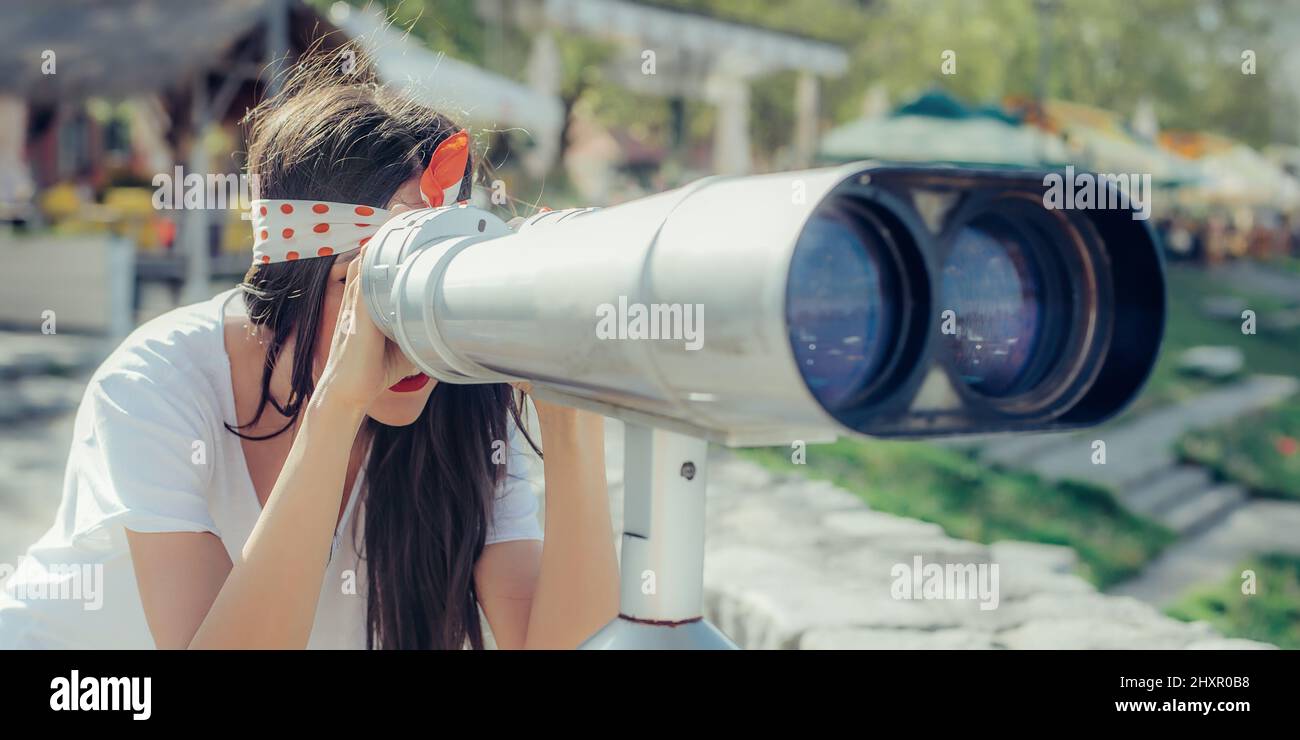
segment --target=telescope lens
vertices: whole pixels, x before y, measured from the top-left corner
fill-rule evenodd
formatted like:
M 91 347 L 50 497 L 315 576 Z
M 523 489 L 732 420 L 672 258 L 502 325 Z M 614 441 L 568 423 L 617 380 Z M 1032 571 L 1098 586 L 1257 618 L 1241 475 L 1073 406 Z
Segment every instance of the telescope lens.
M 811 216 L 794 248 L 787 288 L 786 315 L 794 357 L 811 392 L 829 411 L 839 410 L 852 403 L 875 378 L 889 353 L 897 307 L 885 244 L 841 213 L 825 210 Z
M 1015 394 L 1036 382 L 1038 374 L 1028 372 L 1035 359 L 1043 344 L 1046 305 L 1043 272 L 1035 256 L 1035 244 L 1002 216 L 987 215 L 971 221 L 958 232 L 943 270 L 940 311 L 953 310 L 954 316 L 943 315 L 942 326 L 954 368 L 970 388 L 986 396 L 1000 397 Z M 955 331 L 949 329 L 948 318 L 955 319 Z

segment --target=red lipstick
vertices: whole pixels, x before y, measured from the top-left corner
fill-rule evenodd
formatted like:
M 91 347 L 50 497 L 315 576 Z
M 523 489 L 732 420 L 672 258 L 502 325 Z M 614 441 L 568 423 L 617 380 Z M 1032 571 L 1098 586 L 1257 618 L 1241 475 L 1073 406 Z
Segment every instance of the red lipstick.
M 430 380 L 429 376 L 422 373 L 417 373 L 406 377 L 389 387 L 388 390 L 401 393 L 412 392 L 422 389 Z

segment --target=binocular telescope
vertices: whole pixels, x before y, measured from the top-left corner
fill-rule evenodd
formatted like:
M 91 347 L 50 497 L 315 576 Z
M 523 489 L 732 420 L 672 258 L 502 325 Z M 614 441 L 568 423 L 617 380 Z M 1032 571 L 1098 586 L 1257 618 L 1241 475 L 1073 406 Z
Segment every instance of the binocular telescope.
M 838 167 L 744 177 L 709 177 L 671 191 L 611 207 L 543 212 L 508 224 L 488 211 L 467 205 L 407 212 L 389 221 L 371 241 L 362 266 L 362 291 L 375 322 L 426 374 L 449 384 L 531 380 L 536 395 L 634 422 L 735 446 L 831 438 L 846 433 L 893 437 L 1058 430 L 1095 424 L 1117 413 L 1137 393 L 1155 362 L 1164 326 L 1165 294 L 1162 259 L 1153 232 L 1126 208 L 1060 209 L 1046 197 L 1045 173 L 862 162 Z

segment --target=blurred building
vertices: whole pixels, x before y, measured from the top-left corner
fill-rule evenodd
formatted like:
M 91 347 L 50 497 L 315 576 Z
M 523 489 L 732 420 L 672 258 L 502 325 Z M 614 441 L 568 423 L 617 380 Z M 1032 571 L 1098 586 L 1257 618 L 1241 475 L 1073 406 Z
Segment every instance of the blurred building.
M 559 40 L 572 35 L 613 43 L 622 51 L 599 71 L 601 76 L 629 92 L 666 99 L 675 119 L 670 151 L 685 148 L 682 130 L 683 101 L 704 102 L 717 110 L 710 154 L 710 170 L 717 174 L 746 174 L 753 170 L 751 137 L 751 86 L 758 77 L 789 70 L 797 73 L 792 167 L 811 164 L 817 143 L 820 78 L 840 76 L 848 70 L 848 53 L 834 44 L 690 12 L 640 4 L 626 0 L 476 0 L 479 13 L 488 23 L 507 24 L 527 30 L 532 41 L 525 73 L 534 88 L 552 95 L 559 93 L 563 68 Z M 549 166 L 559 151 L 542 149 L 533 159 L 532 168 L 540 172 Z M 595 173 L 592 180 L 603 183 L 607 179 Z M 604 153 L 608 147 L 597 145 L 593 150 Z
M 245 144 L 239 122 L 248 109 L 280 87 L 286 65 L 308 50 L 339 55 L 341 65 L 371 62 L 381 80 L 402 86 L 410 95 L 478 128 L 524 126 L 542 139 L 558 138 L 563 111 L 557 100 L 527 86 L 426 49 L 388 27 L 381 15 L 351 11 L 344 3 L 325 15 L 300 0 L 110 0 L 93 4 L 68 0 L 46 0 L 9 15 L 0 34 L 0 153 L 0 218 L 20 223 L 58 226 L 61 234 L 126 236 L 139 246 L 132 269 L 135 279 L 168 281 L 185 301 L 207 296 L 212 276 L 241 276 L 248 267 L 251 238 L 240 202 L 223 208 L 158 209 L 153 199 L 158 176 L 239 176 Z M 40 259 L 49 257 L 24 249 L 21 258 Z M 366 61 L 345 45 L 354 39 Z M 36 291 L 58 290 L 54 285 L 31 287 Z

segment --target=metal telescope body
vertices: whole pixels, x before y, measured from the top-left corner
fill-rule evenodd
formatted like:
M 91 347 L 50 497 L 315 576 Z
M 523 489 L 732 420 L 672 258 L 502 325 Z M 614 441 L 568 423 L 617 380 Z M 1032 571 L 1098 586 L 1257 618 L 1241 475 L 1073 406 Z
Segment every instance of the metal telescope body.
M 369 243 L 361 267 L 363 296 L 376 323 L 425 374 L 445 383 L 531 382 L 535 396 L 622 419 L 627 427 L 621 616 L 583 644 L 587 647 L 735 647 L 702 617 L 704 518 L 707 441 L 736 446 L 831 440 L 838 435 L 925 436 L 997 431 L 1057 430 L 1094 424 L 1118 412 L 1139 390 L 1155 360 L 1164 320 L 1163 268 L 1153 235 L 1128 209 L 1065 211 L 1045 207 L 1043 173 L 857 163 L 838 167 L 746 177 L 715 177 L 615 207 L 544 212 L 508 225 L 490 212 L 468 205 L 406 212 L 390 220 Z
M 810 206 L 793 204 L 789 176 L 705 179 L 679 189 L 608 209 L 543 212 L 524 221 L 514 233 L 497 218 L 474 207 L 402 214 L 387 228 L 405 235 L 404 245 L 441 240 L 397 276 L 405 255 L 383 256 L 382 232 L 372 240 L 374 266 L 367 265 L 367 277 L 384 273 L 367 295 L 372 311 L 386 305 L 385 327 L 426 373 L 445 382 L 498 382 L 528 379 L 539 397 L 554 399 L 611 416 L 733 445 L 785 442 L 800 435 L 827 438 L 835 424 L 808 395 L 790 353 L 783 318 L 785 265 Z M 704 306 L 702 347 L 686 351 L 684 340 L 598 340 L 596 307 L 618 304 L 620 297 L 640 306 Z M 835 179 L 833 172 L 808 173 L 807 190 L 827 189 Z M 428 328 L 436 324 L 437 339 L 429 339 Z

